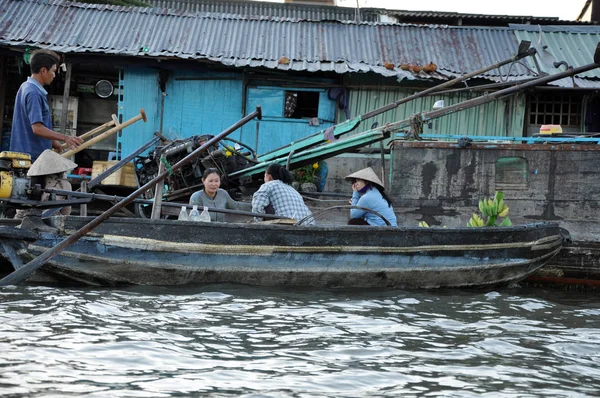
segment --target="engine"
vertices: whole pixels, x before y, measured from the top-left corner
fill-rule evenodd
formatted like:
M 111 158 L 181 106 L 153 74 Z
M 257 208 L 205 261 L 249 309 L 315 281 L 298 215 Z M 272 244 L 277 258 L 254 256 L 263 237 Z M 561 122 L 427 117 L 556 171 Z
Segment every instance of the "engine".
M 31 166 L 31 158 L 29 154 L 8 151 L 0 152 L 0 200 L 6 201 L 17 200 L 25 200 L 30 199 L 31 191 L 31 179 L 27 176 L 27 172 Z
M 255 163 L 251 157 L 256 155 L 253 150 L 244 144 L 232 139 L 227 138 L 217 144 L 209 146 L 193 161 L 185 165 L 181 169 L 166 178 L 163 198 L 170 201 L 179 200 L 202 188 L 202 175 L 207 168 L 216 168 L 222 174 L 221 188 L 228 190 L 235 195 L 235 191 L 239 189 L 242 182 L 228 178 L 229 174 L 247 167 Z M 195 150 L 214 137 L 210 135 L 198 135 L 181 140 L 170 141 L 163 145 L 157 147 L 146 157 L 138 157 L 135 162 L 135 168 L 140 185 L 143 185 L 157 176 L 160 163 L 164 164 L 168 172 L 170 166 L 174 165 Z M 155 195 L 150 189 L 145 195 L 148 200 Z

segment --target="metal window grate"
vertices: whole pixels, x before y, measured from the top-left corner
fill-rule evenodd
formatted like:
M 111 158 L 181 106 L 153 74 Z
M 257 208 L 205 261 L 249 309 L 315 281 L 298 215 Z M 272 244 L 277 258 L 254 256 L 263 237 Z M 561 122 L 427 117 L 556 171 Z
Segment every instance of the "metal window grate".
M 553 124 L 567 126 L 579 127 L 581 124 L 581 117 L 582 95 L 563 93 L 540 93 L 531 98 L 530 111 L 530 124 L 535 125 Z

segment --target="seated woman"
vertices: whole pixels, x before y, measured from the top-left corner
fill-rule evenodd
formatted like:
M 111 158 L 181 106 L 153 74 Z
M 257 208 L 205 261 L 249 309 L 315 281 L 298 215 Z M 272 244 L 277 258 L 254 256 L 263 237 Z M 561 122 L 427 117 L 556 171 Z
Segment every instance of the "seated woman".
M 383 184 L 372 169 L 368 167 L 345 177 L 346 180 L 352 183 L 353 195 L 351 201 L 352 205 L 370 209 L 380 214 L 388 220 L 392 226 L 397 226 L 397 220 L 392 206 L 392 202 L 384 191 Z M 350 214 L 349 225 L 363 225 L 386 226 L 385 221 L 380 217 L 375 214 L 359 209 L 351 209 Z
M 302 197 L 293 187 L 289 185 L 293 180 L 292 173 L 282 166 L 273 162 L 267 168 L 264 175 L 264 184 L 254 193 L 252 203 L 252 211 L 255 213 L 267 213 L 266 208 L 271 206 L 275 215 L 294 219 L 298 221 L 312 214 L 304 202 Z M 312 224 L 314 220 L 311 220 L 305 224 Z M 261 218 L 256 218 L 257 221 L 261 221 Z
M 229 194 L 225 190 L 220 188 L 221 180 L 220 172 L 215 168 L 208 168 L 203 172 L 202 182 L 204 186 L 203 190 L 194 193 L 190 198 L 189 205 L 198 205 L 201 212 L 203 205 L 212 208 L 241 210 L 246 211 L 250 211 L 253 206 L 249 203 L 234 201 Z M 225 214 L 213 212 L 209 212 L 211 217 L 211 221 L 225 221 Z

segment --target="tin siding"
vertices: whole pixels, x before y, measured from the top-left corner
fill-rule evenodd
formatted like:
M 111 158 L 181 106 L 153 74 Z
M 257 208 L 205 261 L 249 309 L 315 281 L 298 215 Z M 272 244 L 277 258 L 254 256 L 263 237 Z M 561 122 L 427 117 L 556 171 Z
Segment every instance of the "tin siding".
M 481 136 L 522 136 L 525 108 L 524 95 L 516 95 L 514 101 L 506 100 L 496 101 L 463 111 L 454 113 L 434 120 L 423 128 L 423 134 L 457 134 Z M 416 99 L 366 121 L 356 132 L 366 131 L 376 121 L 381 125 L 391 122 L 407 119 L 413 114 L 431 111 L 435 102 L 440 99 L 444 100 L 447 106 L 476 97 L 468 93 L 453 93 Z M 350 116 L 353 117 L 381 107 L 413 94 L 415 91 L 386 89 L 379 90 L 369 89 L 355 89 L 350 91 Z M 344 112 L 338 112 L 338 122 L 344 121 L 345 117 Z M 506 106 L 510 107 L 512 111 L 509 120 L 505 111 Z
M 564 66 L 557 68 L 553 67 L 553 62 L 564 60 L 572 67 L 579 67 L 592 63 L 596 47 L 600 38 L 599 27 L 593 27 L 526 27 L 527 31 L 515 28 L 514 33 L 517 40 L 526 40 L 531 41 L 532 45 L 538 47 L 549 60 L 545 63 L 543 56 L 536 55 L 541 72 L 553 74 L 566 70 Z M 597 87 L 599 82 L 592 82 L 600 78 L 600 70 L 594 69 L 575 76 L 584 82 L 580 84 L 594 84 L 593 87 Z M 537 67 L 532 58 L 527 56 L 523 61 L 532 71 L 537 71 Z M 570 78 L 560 86 L 572 87 Z M 549 85 L 557 85 L 557 81 Z

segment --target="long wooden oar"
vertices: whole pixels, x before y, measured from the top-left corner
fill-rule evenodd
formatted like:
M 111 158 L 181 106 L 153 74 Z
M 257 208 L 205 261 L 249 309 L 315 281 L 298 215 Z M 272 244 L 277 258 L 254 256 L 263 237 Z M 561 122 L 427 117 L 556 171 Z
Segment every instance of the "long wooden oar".
M 10 285 L 19 283 L 26 279 L 40 267 L 67 247 L 74 243 L 80 238 L 92 230 L 119 210 L 133 201 L 141 194 L 151 188 L 160 181 L 164 180 L 170 173 L 176 171 L 196 158 L 208 147 L 215 144 L 222 139 L 250 121 L 255 118 L 262 119 L 261 106 L 257 106 L 256 110 L 205 143 L 174 165 L 169 170 L 162 173 L 144 185 L 99 216 L 53 247 L 49 249 L 36 258 L 0 280 L 0 286 Z
M 98 142 L 103 140 L 134 123 L 140 120 L 147 121 L 147 118 L 144 110 L 142 108 L 139 114 L 121 124 L 119 124 L 97 136 L 94 137 L 85 142 L 78 147 L 70 150 L 61 154 L 61 156 L 66 157 L 70 157 L 84 149 L 88 148 Z
M 116 125 L 118 123 L 117 122 L 114 117 L 112 120 L 85 133 L 79 136 L 84 141 L 93 136 L 102 132 L 104 129 L 109 128 Z M 68 149 L 68 145 L 64 142 L 61 146 L 62 150 L 64 150 Z M 116 115 L 111 115 L 114 116 Z

